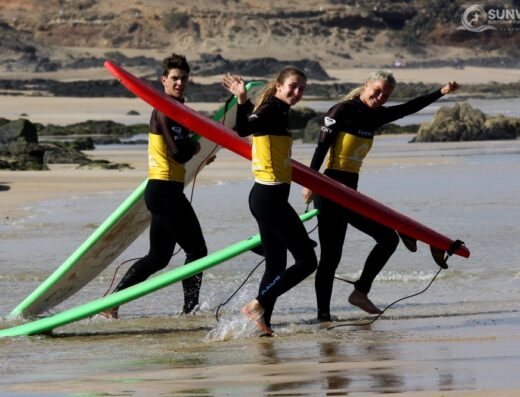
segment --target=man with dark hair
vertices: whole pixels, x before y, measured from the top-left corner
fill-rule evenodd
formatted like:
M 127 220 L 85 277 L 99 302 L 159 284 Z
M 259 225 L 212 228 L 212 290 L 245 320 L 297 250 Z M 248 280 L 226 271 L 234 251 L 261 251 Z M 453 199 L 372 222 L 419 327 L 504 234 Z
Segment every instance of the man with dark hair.
M 183 193 L 185 174 L 184 164 L 192 158 L 200 149 L 200 145 L 192 141 L 189 130 L 171 119 L 155 108 L 151 114 L 148 152 L 149 158 L 149 178 L 145 191 L 145 203 L 151 213 L 150 240 L 150 248 L 148 254 L 135 263 L 126 273 L 114 291 L 122 290 L 145 280 L 154 273 L 167 266 L 173 254 L 175 245 L 179 244 L 186 254 L 185 264 L 207 255 L 207 249 L 199 222 L 190 202 Z M 190 68 L 184 56 L 173 54 L 162 61 L 163 71 L 161 78 L 165 93 L 180 102 L 184 102 L 184 92 L 188 83 Z M 183 313 L 187 314 L 193 311 L 199 303 L 199 295 L 202 279 L 202 273 L 183 280 L 184 300 Z M 106 317 L 118 318 L 118 307 L 102 313 Z

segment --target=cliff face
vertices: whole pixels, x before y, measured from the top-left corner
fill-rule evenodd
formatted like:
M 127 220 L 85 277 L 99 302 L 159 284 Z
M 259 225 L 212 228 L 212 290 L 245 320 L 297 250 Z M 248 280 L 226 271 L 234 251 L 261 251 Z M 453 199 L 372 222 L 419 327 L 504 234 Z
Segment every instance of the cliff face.
M 380 62 L 393 61 L 396 53 L 414 61 L 416 57 L 435 56 L 431 46 L 448 46 L 460 49 L 461 54 L 470 49 L 513 51 L 516 47 L 514 35 L 497 32 L 476 33 L 457 31 L 464 5 L 462 0 L 413 1 L 405 0 L 391 2 L 381 1 L 332 0 L 319 2 L 305 0 L 291 3 L 286 8 L 274 0 L 252 1 L 211 0 L 195 0 L 179 4 L 166 0 L 127 0 L 123 2 L 111 0 L 3 0 L 0 12 L 0 33 L 11 43 L 20 43 L 16 48 L 2 40 L 2 55 L 3 60 L 24 56 L 56 57 L 56 48 L 79 48 L 132 49 L 182 52 L 192 56 L 202 53 L 221 54 L 228 58 L 275 57 L 281 59 L 313 58 L 329 65 L 356 65 L 361 55 L 371 55 Z M 437 49 L 437 54 L 443 54 L 442 50 Z

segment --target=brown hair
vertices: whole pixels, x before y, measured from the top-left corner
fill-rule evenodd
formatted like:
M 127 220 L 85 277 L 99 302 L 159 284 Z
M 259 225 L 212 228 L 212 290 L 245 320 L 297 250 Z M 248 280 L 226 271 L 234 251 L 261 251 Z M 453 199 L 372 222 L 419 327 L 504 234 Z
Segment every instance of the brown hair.
M 254 111 L 256 111 L 266 100 L 269 96 L 275 95 L 276 91 L 276 84 L 283 84 L 287 78 L 294 75 L 302 77 L 306 82 L 307 78 L 306 75 L 300 68 L 293 66 L 288 66 L 283 68 L 276 78 L 265 86 L 262 90 L 257 99 L 255 103 Z
M 190 72 L 190 68 L 185 56 L 173 53 L 169 56 L 163 59 L 161 65 L 163 69 L 162 76 L 167 77 L 171 69 L 179 69 L 185 71 L 188 75 Z
M 397 83 L 391 71 L 385 70 L 381 70 L 370 73 L 366 81 L 384 81 L 390 85 L 391 85 L 394 89 Z M 350 101 L 355 98 L 360 96 L 364 89 L 364 84 L 354 89 L 347 94 L 343 99 L 343 101 Z

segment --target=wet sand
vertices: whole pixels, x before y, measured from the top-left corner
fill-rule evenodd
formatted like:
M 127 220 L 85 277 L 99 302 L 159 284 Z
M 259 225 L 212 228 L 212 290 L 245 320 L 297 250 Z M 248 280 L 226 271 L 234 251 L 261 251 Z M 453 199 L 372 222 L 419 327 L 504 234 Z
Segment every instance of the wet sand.
M 327 332 L 324 326 L 296 317 L 294 322 L 278 324 L 275 338 L 258 338 L 252 335 L 219 336 L 209 337 L 216 327 L 212 312 L 190 317 L 171 317 L 155 313 L 134 317 L 128 313 L 116 322 L 83 321 L 57 330 L 54 338 L 42 336 L 0 340 L 0 349 L 5 357 L 0 384 L 0 395 L 70 396 L 92 394 L 145 396 L 154 395 L 197 396 L 296 396 L 354 395 L 373 396 L 389 393 L 404 397 L 455 397 L 520 396 L 520 381 L 516 375 L 520 367 L 520 356 L 516 351 L 520 336 L 520 323 L 514 301 L 508 301 L 509 309 L 498 306 L 496 302 L 466 309 L 463 301 L 453 306 L 453 314 L 440 304 L 432 316 L 415 315 L 405 309 L 397 309 L 371 326 L 338 328 Z M 116 189 L 127 190 L 135 188 L 146 176 L 145 147 L 128 149 L 107 148 L 89 153 L 94 156 L 133 164 L 135 170 L 79 170 L 71 166 L 56 166 L 45 172 L 0 172 L 1 185 L 11 187 L 0 192 L 2 218 L 22 216 L 27 205 L 51 198 L 64 198 Z M 370 172 L 391 167 L 422 167 L 457 163 L 461 149 L 469 153 L 514 150 L 518 143 L 494 142 L 423 144 L 393 146 L 393 136 L 381 136 L 366 166 Z M 225 179 L 231 181 L 250 180 L 249 163 L 228 152 L 222 151 L 217 160 L 201 174 L 200 183 L 209 184 Z M 312 145 L 295 146 L 295 156 L 302 161 L 308 161 L 312 152 Z M 349 322 L 363 320 L 364 314 L 355 314 L 342 319 Z M 432 153 L 428 156 L 413 156 L 426 148 Z M 435 155 L 437 148 L 443 149 L 444 155 Z M 238 314 L 233 314 L 233 321 L 242 321 Z
M 47 357 L 44 361 L 13 369 L 13 377 L 0 382 L 4 393 L 26 393 L 56 396 L 66 395 L 197 396 L 373 396 L 385 394 L 406 397 L 458 397 L 519 396 L 520 382 L 515 375 L 520 363 L 514 347 L 518 345 L 520 324 L 515 314 L 488 314 L 449 317 L 385 319 L 372 326 L 361 328 L 348 327 L 327 332 L 323 326 L 298 324 L 272 338 L 241 338 L 224 341 L 207 341 L 205 327 L 201 330 L 196 325 L 212 323 L 212 319 L 160 318 L 125 320 L 116 325 L 109 324 L 96 333 L 88 333 L 93 326 L 75 327 L 75 333 L 59 332 L 57 337 L 49 339 L 40 337 L 17 339 L 21 350 L 33 345 L 32 352 L 25 352 L 27 357 Z M 8 357 L 16 352 L 16 340 L 0 340 L 0 347 Z M 149 345 L 148 355 L 141 348 L 136 355 L 130 347 L 136 343 Z M 182 332 L 193 341 L 200 340 L 199 345 L 183 343 Z M 86 349 L 90 351 L 88 358 L 78 357 L 75 353 Z M 43 365 L 53 368 L 55 372 L 46 372 Z M 166 320 L 170 327 L 163 328 Z M 121 344 L 129 346 L 121 350 Z

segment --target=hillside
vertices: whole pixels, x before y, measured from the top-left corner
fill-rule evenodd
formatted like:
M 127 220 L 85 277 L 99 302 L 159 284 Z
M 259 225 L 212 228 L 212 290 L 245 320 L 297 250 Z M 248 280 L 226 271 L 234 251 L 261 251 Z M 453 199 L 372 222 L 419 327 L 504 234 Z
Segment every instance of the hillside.
M 326 68 L 359 67 L 379 67 L 392 64 L 397 60 L 412 65 L 430 64 L 451 65 L 454 59 L 477 63 L 489 59 L 493 67 L 518 58 L 518 32 L 488 31 L 479 33 L 457 30 L 466 3 L 459 0 L 418 1 L 333 0 L 317 2 L 308 0 L 293 2 L 287 8 L 273 0 L 254 1 L 194 0 L 179 5 L 167 0 L 127 0 L 123 2 L 111 0 L 3 0 L 0 10 L 0 70 L 40 72 L 77 67 L 77 61 L 91 59 L 95 63 L 107 52 L 116 50 L 128 57 L 142 56 L 157 60 L 171 51 L 183 53 L 193 59 L 199 59 L 203 53 L 234 60 L 264 57 L 271 57 L 281 60 L 312 59 Z M 517 0 L 505 0 L 501 6 L 520 7 Z

